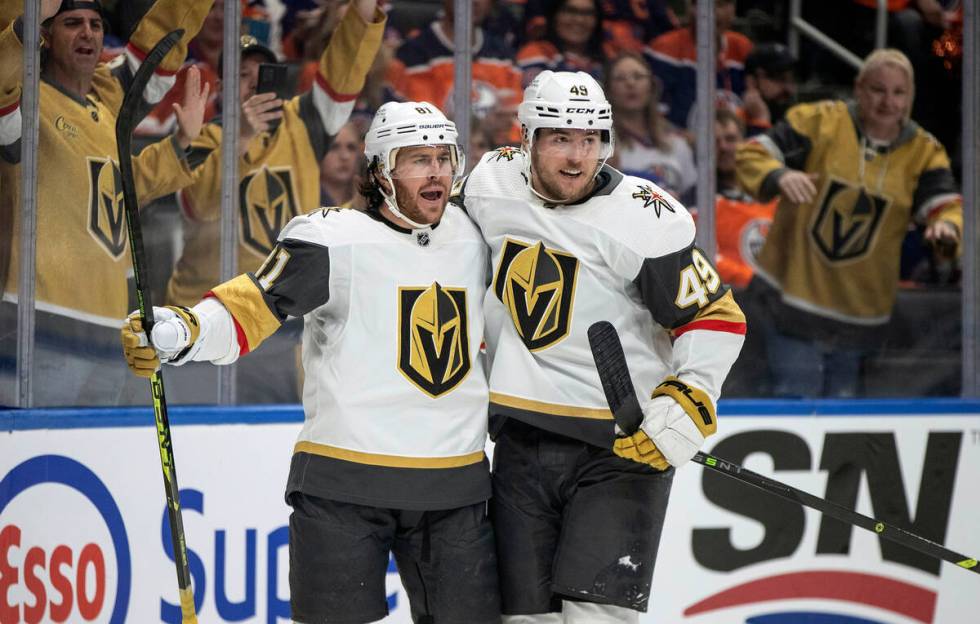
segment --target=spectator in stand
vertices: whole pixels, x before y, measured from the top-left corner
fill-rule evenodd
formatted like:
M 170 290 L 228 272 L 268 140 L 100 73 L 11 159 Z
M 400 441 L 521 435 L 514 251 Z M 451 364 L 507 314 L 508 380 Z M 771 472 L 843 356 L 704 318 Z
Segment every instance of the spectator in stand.
M 895 49 L 882 49 L 868 55 L 854 83 L 855 102 L 827 101 L 795 106 L 770 131 L 741 146 L 736 154 L 739 184 L 762 201 L 781 196 L 774 220 L 759 257 L 759 266 L 750 288 L 757 288 L 772 319 L 766 340 L 774 383 L 774 393 L 783 396 L 826 396 L 851 397 L 860 394 L 861 364 L 864 356 L 876 347 L 896 299 L 900 250 L 910 219 L 926 227 L 924 237 L 936 244 L 938 254 L 953 255 L 959 243 L 964 211 L 944 147 L 909 118 L 914 94 L 914 71 L 907 57 Z
M 728 108 L 717 108 L 715 118 L 716 160 L 716 201 L 715 205 L 716 253 L 716 267 L 722 280 L 731 287 L 735 298 L 754 330 L 747 333 L 741 354 L 726 379 L 724 390 L 727 396 L 766 396 L 770 394 L 771 381 L 766 370 L 760 370 L 760 364 L 766 361 L 764 333 L 759 324 L 765 321 L 765 313 L 758 311 L 758 304 L 746 289 L 757 266 L 757 259 L 773 219 L 777 201 L 759 202 L 739 188 L 736 173 L 736 150 L 745 138 L 745 125 L 741 118 Z
M 757 45 L 748 56 L 745 63 L 745 91 L 742 97 L 744 109 L 747 136 L 753 136 L 769 129 L 773 123 L 782 119 L 786 111 L 795 99 L 797 89 L 796 74 L 797 62 L 787 47 L 781 44 L 768 42 Z
M 614 129 L 617 143 L 615 166 L 625 173 L 651 180 L 678 199 L 693 189 L 696 181 L 696 170 L 693 153 L 689 144 L 664 118 L 659 106 L 660 89 L 647 64 L 639 54 L 624 51 L 608 65 L 605 90 L 613 109 Z
M 606 44 L 610 48 L 607 54 L 609 58 L 623 51 L 642 53 L 645 43 L 668 31 L 678 27 L 678 20 L 671 9 L 667 0 L 604 0 L 599 3 Z M 544 38 L 549 29 L 548 17 L 558 0 L 527 0 L 524 13 L 525 33 L 528 41 Z
M 399 41 L 392 28 L 388 26 L 380 49 L 366 77 L 364 86 L 356 101 L 350 118 L 358 124 L 361 136 L 365 135 L 376 111 L 384 102 L 386 97 L 384 77 Z M 313 55 L 312 60 L 306 60 L 299 72 L 296 87 L 296 93 L 304 93 L 311 89 L 316 79 L 319 66 L 319 56 L 328 44 L 334 31 L 350 7 L 350 2 L 334 1 L 324 5 L 318 14 L 318 21 L 313 30 L 313 38 L 304 48 L 306 54 Z
M 717 249 L 716 266 L 723 281 L 737 289 L 744 289 L 749 283 L 754 273 L 760 251 L 773 220 L 777 202 L 776 198 L 760 203 L 738 186 L 736 171 L 736 150 L 745 138 L 745 126 L 742 120 L 728 108 L 716 109 L 715 122 L 716 156 L 716 189 L 715 220 Z
M 472 111 L 493 133 L 497 144 L 520 141 L 519 128 L 516 123 L 516 110 L 522 96 L 520 71 L 514 63 L 514 53 L 502 38 L 482 27 L 491 7 L 491 0 L 472 0 L 473 29 L 472 42 Z M 453 118 L 454 96 L 454 35 L 453 0 L 444 0 L 442 16 L 416 35 L 406 40 L 398 49 L 388 68 L 386 77 L 390 99 L 401 101 L 428 101 L 436 105 L 449 116 Z
M 294 217 L 320 207 L 320 166 L 333 138 L 347 122 L 366 75 L 379 48 L 386 21 L 375 0 L 354 0 L 322 55 L 313 90 L 283 102 L 273 93 L 256 93 L 259 63 L 276 61 L 273 52 L 247 35 L 241 39 L 242 60 L 239 98 L 242 103 L 239 172 L 239 237 L 238 265 L 239 271 L 256 271 L 274 246 L 281 229 Z M 219 278 L 217 235 L 221 201 L 221 153 L 222 129 L 220 120 L 207 125 L 200 140 L 194 142 L 194 184 L 178 193 L 183 219 L 184 249 L 169 283 L 166 298 L 168 304 L 194 305 Z M 248 374 L 251 383 L 239 383 L 239 401 L 260 403 L 296 401 L 299 384 L 297 363 L 294 358 L 302 323 L 286 322 L 286 331 L 278 333 L 249 364 L 246 360 L 239 370 L 239 379 Z M 190 370 L 184 374 L 186 384 L 175 384 L 182 393 L 179 399 L 201 401 L 214 394 L 208 383 L 193 384 L 200 371 Z
M 667 117 L 677 128 L 688 128 L 690 114 L 696 98 L 696 0 L 687 0 L 688 25 L 658 36 L 650 42 L 646 51 L 654 73 L 662 83 L 662 98 L 667 107 Z M 746 36 L 730 30 L 735 14 L 735 0 L 715 0 L 715 13 L 717 60 L 717 85 L 720 96 L 724 91 L 741 98 L 745 88 L 744 63 L 754 44 Z
M 468 174 L 485 153 L 494 148 L 493 138 L 479 119 L 473 118 L 471 122 L 469 130 L 469 146 L 465 153 L 471 155 L 466 159 L 465 174 Z
M 140 123 L 136 131 L 139 135 L 152 137 L 165 135 L 171 132 L 176 121 L 173 114 L 172 103 L 182 101 L 188 70 L 191 66 L 197 67 L 203 81 L 210 88 L 210 95 L 205 112 L 205 121 L 210 121 L 216 114 L 220 103 L 218 99 L 218 83 L 220 78 L 219 61 L 222 49 L 224 0 L 214 0 L 213 5 L 205 18 L 201 29 L 188 45 L 187 62 L 177 73 L 174 85 Z
M 320 173 L 320 205 L 328 207 L 348 207 L 357 193 L 357 176 L 363 156 L 363 139 L 355 122 L 348 122 L 339 130 L 321 162 Z
M 131 35 L 124 57 L 109 65 L 99 62 L 103 46 L 104 20 L 99 2 L 91 0 L 42 0 L 40 10 L 42 38 L 36 211 L 37 227 L 36 280 L 37 338 L 35 399 L 38 405 L 111 405 L 130 402 L 147 391 L 145 386 L 126 386 L 127 376 L 107 354 L 117 342 L 118 320 L 128 307 L 127 273 L 130 265 L 127 231 L 124 220 L 115 126 L 124 93 L 146 54 L 166 32 L 182 27 L 186 33 L 157 68 L 144 94 L 145 104 L 153 104 L 173 85 L 173 74 L 183 63 L 187 42 L 199 28 L 211 3 L 198 0 L 177 0 L 155 3 Z M 24 24 L 20 16 L 0 32 L 0 167 L 0 279 L 5 297 L 0 307 L 3 328 L 15 327 L 19 276 L 21 92 Z M 192 181 L 185 150 L 199 133 L 206 91 L 197 86 L 176 110 L 181 123 L 178 133 L 144 149 L 133 161 L 137 195 L 144 202 L 170 193 Z M 0 377 L 13 376 L 16 347 L 13 332 L 3 332 L 0 345 Z M 13 405 L 12 397 L 0 396 L 0 404 Z
M 604 59 L 611 50 L 604 45 L 604 34 L 599 0 L 559 0 L 553 4 L 547 17 L 547 31 L 544 38 L 527 43 L 517 52 L 516 61 L 522 72 L 522 84 L 526 87 L 537 74 L 544 70 L 561 71 L 584 71 L 601 82 Z

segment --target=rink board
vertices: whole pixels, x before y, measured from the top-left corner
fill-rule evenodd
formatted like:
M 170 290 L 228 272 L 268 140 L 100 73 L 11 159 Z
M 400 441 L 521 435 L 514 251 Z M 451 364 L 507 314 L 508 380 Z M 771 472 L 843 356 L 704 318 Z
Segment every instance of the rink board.
M 0 622 L 177 622 L 176 589 L 152 413 L 146 409 L 0 411 Z M 645 623 L 856 624 L 959 623 L 980 619 L 980 575 L 881 544 L 875 534 L 824 520 L 816 511 L 780 506 L 779 500 L 691 464 L 677 472 Z M 731 401 L 721 405 L 720 433 L 708 445 L 712 452 L 816 495 L 854 501 L 859 512 L 881 518 L 911 517 L 915 533 L 941 536 L 947 547 L 967 555 L 980 556 L 980 401 L 926 401 L 804 402 Z M 173 408 L 173 439 L 190 561 L 202 622 L 288 622 L 288 511 L 282 496 L 292 448 L 302 416 L 296 406 L 245 408 Z M 388 575 L 389 622 L 410 623 L 406 599 L 393 566 Z

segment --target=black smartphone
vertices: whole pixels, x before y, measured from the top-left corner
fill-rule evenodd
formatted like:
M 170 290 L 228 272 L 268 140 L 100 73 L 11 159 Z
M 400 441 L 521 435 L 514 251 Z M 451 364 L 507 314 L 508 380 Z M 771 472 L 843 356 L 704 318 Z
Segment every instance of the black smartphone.
M 262 63 L 259 67 L 258 80 L 256 94 L 267 93 L 275 93 L 277 98 L 284 102 L 291 98 L 291 89 L 289 88 L 288 71 L 288 65 L 277 63 Z M 277 128 L 280 120 L 273 120 L 270 124 L 270 132 L 274 132 Z

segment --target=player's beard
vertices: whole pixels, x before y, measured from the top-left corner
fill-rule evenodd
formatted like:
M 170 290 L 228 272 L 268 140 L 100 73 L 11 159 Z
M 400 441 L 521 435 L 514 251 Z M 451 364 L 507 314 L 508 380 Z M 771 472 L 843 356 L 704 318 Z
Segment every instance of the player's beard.
M 441 218 L 449 199 L 449 187 L 440 182 L 436 184 L 441 187 L 442 195 L 438 209 L 434 210 L 423 210 L 419 205 L 417 194 L 421 188 L 432 185 L 429 183 L 410 189 L 398 179 L 393 179 L 394 189 L 399 212 L 412 221 L 422 224 L 432 224 L 438 222 Z
M 532 158 L 532 180 L 537 190 L 544 196 L 558 203 L 568 203 L 576 201 L 587 195 L 594 186 L 597 163 L 591 163 L 586 166 L 577 166 L 573 168 L 582 172 L 577 179 L 562 180 L 561 168 L 550 170 L 542 166 L 543 158 L 533 153 Z

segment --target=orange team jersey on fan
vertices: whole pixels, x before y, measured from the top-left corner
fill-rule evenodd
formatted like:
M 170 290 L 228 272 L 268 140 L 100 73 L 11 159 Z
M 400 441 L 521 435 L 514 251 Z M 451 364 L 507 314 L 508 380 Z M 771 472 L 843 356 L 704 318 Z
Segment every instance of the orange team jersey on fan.
M 434 22 L 415 36 L 405 41 L 388 67 L 386 78 L 393 99 L 404 101 L 426 101 L 434 104 L 451 118 L 453 109 L 454 83 L 453 43 L 443 31 L 439 22 Z M 513 51 L 501 40 L 495 37 L 488 37 L 482 29 L 475 29 L 472 55 L 473 113 L 481 118 L 494 109 L 516 110 L 521 98 L 521 75 L 513 61 Z
M 538 40 L 527 43 L 518 50 L 515 61 L 522 72 L 524 86 L 528 85 L 535 75 L 545 70 L 574 72 L 582 71 L 591 75 L 598 81 L 602 82 L 603 64 L 603 58 L 595 59 L 572 52 L 561 52 L 554 43 L 546 40 Z M 610 58 L 614 55 L 613 48 L 607 44 L 603 44 L 603 53 Z
M 747 285 L 755 271 L 758 256 L 772 222 L 777 202 L 776 198 L 766 203 L 756 201 L 746 194 L 739 191 L 719 193 L 716 199 L 715 210 L 716 238 L 717 245 L 716 266 L 724 282 L 741 289 Z
M 691 28 L 685 27 L 668 32 L 651 41 L 645 52 L 652 69 L 663 85 L 661 101 L 668 106 L 667 118 L 678 128 L 687 128 L 688 116 L 696 98 L 696 44 Z M 751 40 L 739 33 L 732 31 L 724 31 L 717 59 L 717 88 L 741 96 L 745 88 L 744 63 L 753 47 Z

